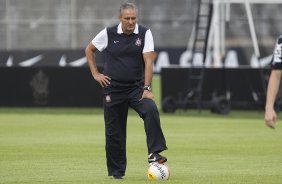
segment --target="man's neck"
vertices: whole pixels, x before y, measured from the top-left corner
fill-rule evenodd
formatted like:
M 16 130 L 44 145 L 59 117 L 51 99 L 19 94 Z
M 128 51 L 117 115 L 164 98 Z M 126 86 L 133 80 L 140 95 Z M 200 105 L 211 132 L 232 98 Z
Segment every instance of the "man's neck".
M 127 31 L 123 29 L 122 28 L 123 33 L 127 35 L 129 35 L 133 33 L 135 31 Z

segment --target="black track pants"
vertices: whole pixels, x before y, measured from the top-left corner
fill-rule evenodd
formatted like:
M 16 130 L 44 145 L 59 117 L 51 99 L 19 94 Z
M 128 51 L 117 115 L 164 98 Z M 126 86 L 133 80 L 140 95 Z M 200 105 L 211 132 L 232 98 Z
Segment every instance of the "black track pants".
M 138 85 L 126 86 L 121 85 L 112 81 L 110 86 L 106 87 L 104 91 L 104 117 L 105 121 L 106 141 L 106 152 L 108 172 L 109 176 L 116 175 L 120 175 L 124 176 L 126 168 L 126 129 L 128 110 L 128 106 L 134 109 L 144 121 L 144 126 L 146 134 L 147 140 L 148 154 L 155 152 L 160 152 L 167 149 L 165 139 L 161 128 L 159 114 L 157 107 L 154 101 L 149 99 L 144 99 L 140 100 L 143 92 L 142 86 Z

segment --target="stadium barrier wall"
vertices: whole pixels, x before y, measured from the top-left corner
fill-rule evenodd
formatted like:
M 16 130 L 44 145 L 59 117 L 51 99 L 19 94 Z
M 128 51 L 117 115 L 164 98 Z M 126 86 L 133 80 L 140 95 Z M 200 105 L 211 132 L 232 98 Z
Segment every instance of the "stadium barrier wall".
M 51 107 L 57 107 L 74 106 L 78 107 L 82 106 L 87 107 L 102 107 L 102 90 L 98 83 L 93 78 L 88 67 L 77 67 L 73 68 L 69 67 L 64 68 L 56 67 L 46 67 L 42 68 L 30 67 L 27 68 L 19 67 L 4 68 L 0 66 L 0 106 L 23 106 L 28 107 L 32 106 Z
M 0 106 L 89 106 L 102 107 L 102 102 L 101 87 L 93 79 L 89 70 L 83 49 L 77 49 L 75 50 L 22 50 L 0 51 Z M 230 50 L 226 61 L 226 71 L 223 73 L 221 68 L 210 68 L 207 66 L 207 74 L 205 78 L 204 86 L 203 101 L 204 107 L 209 107 L 212 98 L 212 94 L 221 95 L 224 90 L 225 83 L 223 79 L 224 73 L 226 73 L 226 82 L 230 86 L 232 105 L 233 108 L 244 108 L 254 106 L 261 102 L 262 90 L 262 78 L 267 78 L 267 76 L 261 77 L 260 74 L 261 69 L 257 68 L 258 63 L 263 63 L 263 67 L 268 67 L 271 60 L 271 55 L 264 58 L 250 60 L 247 56 L 238 49 Z M 162 100 L 167 96 L 171 96 L 178 99 L 185 94 L 185 90 L 187 90 L 188 66 L 190 66 L 191 53 L 184 48 L 157 48 L 158 56 L 155 62 L 154 73 L 157 74 L 161 73 L 162 83 Z M 100 52 L 96 53 L 98 67 L 102 68 L 103 64 L 104 54 Z M 263 69 L 264 73 L 267 73 L 268 69 Z M 254 102 L 254 97 L 259 99 Z M 198 64 L 198 60 L 192 61 Z M 174 68 L 170 66 L 178 66 Z
M 72 106 L 77 107 L 102 107 L 102 89 L 97 82 L 93 80 L 89 68 L 85 67 L 67 67 L 63 68 L 57 67 L 42 67 L 44 68 L 31 67 L 25 68 L 21 67 L 3 68 L 0 67 L 0 83 L 1 87 L 0 94 L 0 106 L 21 106 L 62 107 Z M 263 76 L 261 76 L 261 70 L 248 68 L 234 69 L 210 69 L 206 69 L 203 87 L 203 108 L 210 108 L 212 105 L 213 96 L 220 96 L 225 94 L 226 89 L 229 89 L 232 109 L 259 109 L 263 107 L 265 99 L 264 94 L 263 84 L 266 84 L 270 72 L 267 68 L 263 70 Z M 182 102 L 187 91 L 189 68 L 170 68 L 161 69 L 161 100 L 163 101 L 166 97 L 171 96 Z M 194 108 L 197 106 L 193 104 L 187 108 Z
M 269 77 L 270 71 L 269 69 L 241 68 L 207 68 L 205 71 L 205 76 L 203 82 L 202 99 L 201 108 L 213 108 L 215 100 L 223 97 L 228 99 L 231 107 L 231 109 L 263 109 L 265 102 L 265 95 L 267 83 Z M 162 68 L 161 75 L 161 93 L 162 109 L 166 112 L 167 99 L 173 99 L 175 107 L 188 109 L 191 108 L 198 108 L 197 103 L 186 103 L 185 97 L 189 91 L 189 72 L 190 68 L 166 67 L 168 68 Z M 193 69 L 197 71 L 201 69 Z
M 85 57 L 85 53 L 83 49 L 75 49 L 73 50 L 14 50 L 8 51 L 4 50 L 0 50 L 0 67 L 87 67 L 87 61 Z M 197 66 L 202 65 L 202 55 L 199 53 L 197 53 L 192 62 L 192 55 L 191 50 L 182 47 L 180 48 L 173 48 L 168 47 L 164 48 L 156 48 L 157 55 L 156 60 L 154 63 L 154 73 L 160 73 L 161 69 L 162 68 L 176 65 L 182 67 Z M 262 67 L 268 67 L 271 61 L 272 53 L 267 55 L 265 50 L 261 50 L 264 54 L 259 58 L 253 57 L 252 52 L 246 52 L 252 48 L 247 47 L 245 48 L 231 48 L 226 50 L 226 55 L 224 63 L 226 68 L 239 68 L 242 66 L 255 68 Z M 205 67 L 209 68 L 213 68 L 215 64 L 212 57 L 213 53 L 207 53 L 207 59 L 205 63 Z M 103 52 L 97 52 L 95 54 L 98 66 L 103 66 L 103 61 L 105 57 Z

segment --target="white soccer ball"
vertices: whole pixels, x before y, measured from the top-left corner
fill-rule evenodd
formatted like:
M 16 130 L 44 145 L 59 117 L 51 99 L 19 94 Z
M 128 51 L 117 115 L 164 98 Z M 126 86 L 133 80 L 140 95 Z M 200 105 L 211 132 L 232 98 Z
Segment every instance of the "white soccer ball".
M 170 176 L 170 171 L 167 165 L 163 164 L 155 163 L 151 163 L 147 173 L 147 176 L 149 180 L 168 180 Z

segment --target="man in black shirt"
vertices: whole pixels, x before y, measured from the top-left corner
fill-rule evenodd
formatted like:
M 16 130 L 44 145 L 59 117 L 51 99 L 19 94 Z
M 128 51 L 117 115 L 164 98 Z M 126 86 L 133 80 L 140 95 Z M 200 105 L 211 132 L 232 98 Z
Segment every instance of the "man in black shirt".
M 277 96 L 279 89 L 280 82 L 282 70 L 282 34 L 277 40 L 273 55 L 271 66 L 272 69 L 268 84 L 267 95 L 266 103 L 265 108 L 265 122 L 267 126 L 271 128 L 275 128 L 276 123 L 277 115 L 274 108 L 275 100 Z
M 126 165 L 126 128 L 128 109 L 130 107 L 134 109 L 144 121 L 144 125 L 147 139 L 148 157 L 148 163 L 155 162 L 163 163 L 167 161 L 166 157 L 160 155 L 159 153 L 167 149 L 165 139 L 161 128 L 159 114 L 150 85 L 153 77 L 153 63 L 155 58 L 153 37 L 150 30 L 142 26 L 137 24 L 137 9 L 135 5 L 131 3 L 125 3 L 120 7 L 119 24 L 102 30 L 89 44 L 85 51 L 89 66 L 94 79 L 103 87 L 104 99 L 104 114 L 106 134 L 106 154 L 108 171 L 108 175 L 112 176 L 116 179 L 121 179 L 125 175 Z M 93 54 L 97 50 L 105 52 L 105 61 L 103 73 L 98 72 L 95 58 Z

